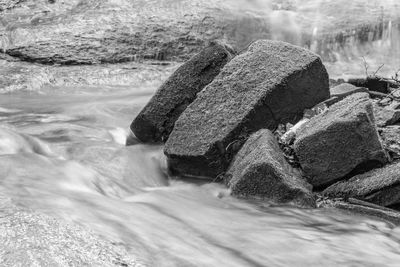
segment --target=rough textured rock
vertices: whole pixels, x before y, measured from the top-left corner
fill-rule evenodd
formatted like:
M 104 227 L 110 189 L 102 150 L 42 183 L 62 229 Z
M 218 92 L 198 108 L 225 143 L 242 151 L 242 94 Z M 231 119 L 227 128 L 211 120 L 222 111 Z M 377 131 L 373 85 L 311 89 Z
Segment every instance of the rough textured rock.
M 165 147 L 165 153 L 168 157 L 169 166 L 172 171 L 185 175 L 215 177 L 225 171 L 234 155 L 250 134 L 262 128 L 274 129 L 279 123 L 286 123 L 300 118 L 305 108 L 310 108 L 329 97 L 328 75 L 318 56 L 307 50 L 282 42 L 261 40 L 252 44 L 246 52 L 232 59 L 214 80 L 199 93 L 195 101 L 185 110 L 177 121 Z
M 166 141 L 173 128 L 175 122 L 188 105 L 196 98 L 197 93 L 201 91 L 206 85 L 210 83 L 225 65 L 235 55 L 235 51 L 225 45 L 217 43 L 213 43 L 180 67 L 173 74 L 157 91 L 149 102 L 137 116 L 131 125 L 131 129 L 136 136 L 143 142 L 157 142 Z
M 16 207 L 7 199 L 0 196 L 0 265 L 3 266 L 111 266 L 144 266 L 132 257 L 128 255 L 125 249 L 109 242 L 97 236 L 90 231 L 84 228 L 67 224 L 45 215 Z
M 378 169 L 373 170 L 363 174 L 357 175 L 346 181 L 339 182 L 329 187 L 323 192 L 325 196 L 343 198 L 354 198 L 367 201 L 382 206 L 388 206 L 399 203 L 400 199 L 400 163 L 394 163 Z
M 380 129 L 379 132 L 381 137 L 382 143 L 386 151 L 388 151 L 392 158 L 395 159 L 399 159 L 400 157 L 400 126 L 396 125 L 392 126 L 390 126 Z
M 379 127 L 383 127 L 397 123 L 400 119 L 400 109 L 395 109 L 390 106 L 383 107 L 375 103 L 374 106 L 374 114 L 377 126 Z
M 367 93 L 356 93 L 331 106 L 329 111 L 312 118 L 303 128 L 299 130 L 294 146 L 295 151 L 305 175 L 308 177 L 310 183 L 317 187 L 328 185 L 344 177 L 356 168 L 358 165 L 372 161 L 382 163 L 386 163 L 386 156 L 379 138 L 375 124 L 372 104 Z
M 25 1 L 23 0 L 0 0 L 0 12 L 5 10 L 13 8 L 19 4 L 20 3 Z
M 330 93 L 331 97 L 336 97 L 338 98 L 337 102 L 342 99 L 352 94 L 359 92 L 368 92 L 368 89 L 366 88 L 361 87 L 357 87 L 351 84 L 347 83 L 343 83 L 341 84 L 336 86 L 330 89 Z
M 373 76 L 373 77 L 370 76 L 366 78 L 353 79 L 349 79 L 348 82 L 349 83 L 357 87 L 364 87 L 370 89 L 368 90 L 384 93 L 389 93 L 389 89 L 390 83 L 382 78 Z
M 2 24 L 0 24 L 0 49 L 9 55 L 25 61 L 47 64 L 62 64 L 66 65 L 85 64 L 112 63 L 152 59 L 157 60 L 187 60 L 201 50 L 208 42 L 220 39 L 224 39 L 232 45 L 241 49 L 245 48 L 253 40 L 263 38 L 271 38 L 271 33 L 265 9 L 257 7 L 253 4 L 235 5 L 230 1 L 174 0 L 147 1 L 139 0 L 84 0 L 57 1 L 52 5 L 46 0 L 27 0 L 22 4 L 17 6 L 9 13 L 2 14 Z
M 236 156 L 228 170 L 226 176 L 226 183 L 232 191 L 233 195 L 244 197 L 258 197 L 271 200 L 280 203 L 286 203 L 291 202 L 301 206 L 315 206 L 315 201 L 311 191 L 313 187 L 300 177 L 299 172 L 295 171 L 287 162 L 279 146 L 275 136 L 270 131 L 265 129 L 252 134 Z
M 13 7 L 12 12 L 3 12 L 0 27 L 0 50 L 4 49 L 9 54 L 27 61 L 63 64 L 90 64 L 102 62 L 118 62 L 144 58 L 173 59 L 186 60 L 199 51 L 207 41 L 223 38 L 242 50 L 252 41 L 260 38 L 284 40 L 302 46 L 313 47 L 317 53 L 323 56 L 325 61 L 337 61 L 337 55 L 352 52 L 355 46 L 382 39 L 382 28 L 388 27 L 389 19 L 394 29 L 398 24 L 398 15 L 396 3 L 382 3 L 378 0 L 369 1 L 367 5 L 363 0 L 351 1 L 339 0 L 326 3 L 323 8 L 318 8 L 318 13 L 322 19 L 318 21 L 318 35 L 313 34 L 316 21 L 308 19 L 315 15 L 316 6 L 312 4 L 307 5 L 302 2 L 296 3 L 287 11 L 281 0 L 264 1 L 232 0 L 164 0 L 154 1 L 132 0 L 73 0 L 52 2 L 47 0 L 3 0 L 0 4 L 9 9 L 10 3 L 23 2 Z M 394 64 L 392 70 L 398 65 L 387 61 L 391 58 L 385 58 L 385 67 Z

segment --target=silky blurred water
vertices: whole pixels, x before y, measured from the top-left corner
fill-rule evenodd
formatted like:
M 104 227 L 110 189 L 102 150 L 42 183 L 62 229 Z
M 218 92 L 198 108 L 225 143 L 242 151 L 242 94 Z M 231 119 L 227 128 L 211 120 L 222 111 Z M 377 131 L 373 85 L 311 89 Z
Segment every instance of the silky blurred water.
M 304 266 L 308 265 L 395 266 L 400 258 L 400 229 L 384 222 L 345 213 L 334 209 L 306 210 L 276 206 L 263 202 L 251 202 L 234 199 L 223 185 L 212 183 L 200 184 L 167 177 L 164 157 L 160 146 L 135 145 L 124 147 L 129 122 L 148 100 L 155 88 L 129 88 L 119 87 L 114 89 L 90 88 L 62 88 L 65 90 L 48 90 L 37 93 L 3 94 L 0 100 L 0 193 L 11 198 L 15 204 L 41 212 L 69 222 L 86 226 L 116 243 L 123 245 L 140 260 L 152 266 Z
M 270 203 L 240 200 L 232 197 L 224 186 L 216 183 L 201 183 L 168 176 L 162 147 L 137 144 L 126 148 L 125 141 L 129 133 L 129 124 L 159 86 L 177 66 L 175 65 L 152 68 L 138 64 L 131 71 L 111 77 L 110 71 L 100 67 L 90 74 L 87 67 L 59 67 L 57 71 L 63 73 L 64 81 L 56 80 L 50 85 L 49 71 L 43 71 L 41 66 L 24 70 L 25 76 L 19 76 L 17 81 L 24 81 L 26 87 L 21 90 L 13 83 L 4 86 L 0 98 L 0 195 L 11 198 L 13 203 L 72 223 L 82 225 L 124 247 L 141 261 L 152 266 L 397 266 L 400 259 L 400 229 L 389 223 L 329 208 L 312 210 L 274 205 Z M 362 42 L 356 38 L 336 45 L 329 53 L 336 51 L 336 59 L 324 60 L 332 78 L 365 73 L 359 56 L 364 55 L 372 67 L 392 57 L 385 72 L 390 73 L 399 60 L 399 32 L 394 20 L 387 19 L 383 37 Z M 318 43 L 324 41 L 321 29 L 335 26 L 320 26 L 329 8 L 333 9 L 337 6 L 330 1 L 293 1 L 295 8 L 268 5 L 274 38 L 297 43 L 301 41 L 297 20 L 311 13 L 308 21 L 312 39 L 311 48 L 319 52 Z M 349 8 L 363 9 L 363 4 L 376 5 L 376 1 L 345 1 Z M 78 71 L 85 80 L 79 87 L 73 78 Z M 31 70 L 40 73 L 37 79 L 26 80 Z M 260 1 L 251 1 L 251 5 L 266 8 Z M 395 17 L 396 9 L 389 15 Z M 8 68 L 8 62 L 0 67 Z

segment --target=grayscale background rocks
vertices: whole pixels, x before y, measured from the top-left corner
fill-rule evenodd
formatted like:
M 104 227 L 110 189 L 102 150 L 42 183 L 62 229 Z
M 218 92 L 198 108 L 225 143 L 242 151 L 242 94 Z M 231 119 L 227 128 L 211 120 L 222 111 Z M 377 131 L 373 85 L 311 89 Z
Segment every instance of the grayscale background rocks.
M 282 42 L 261 40 L 252 44 L 248 50 L 230 61 L 213 81 L 200 92 L 194 102 L 185 110 L 177 121 L 165 147 L 165 153 L 168 158 L 170 168 L 175 172 L 185 175 L 203 176 L 213 178 L 225 171 L 234 155 L 250 134 L 262 128 L 275 129 L 279 123 L 293 122 L 301 118 L 304 109 L 310 108 L 329 97 L 328 75 L 319 57 L 308 50 Z

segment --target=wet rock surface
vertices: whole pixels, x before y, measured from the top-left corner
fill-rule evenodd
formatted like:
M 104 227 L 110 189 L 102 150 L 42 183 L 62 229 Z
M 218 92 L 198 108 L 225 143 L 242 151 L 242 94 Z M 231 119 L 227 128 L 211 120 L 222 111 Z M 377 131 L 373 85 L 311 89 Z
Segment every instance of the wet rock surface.
M 327 3 L 323 6 L 317 4 L 322 21 L 314 17 L 317 0 L 309 0 L 294 4 L 290 1 L 275 0 L 271 1 L 228 1 L 224 0 L 212 1 L 165 0 L 159 1 L 128 0 L 84 1 L 77 0 L 65 1 L 31 0 L 3 0 L 0 4 L 2 20 L 0 24 L 0 49 L 12 56 L 26 61 L 50 64 L 81 64 L 114 63 L 141 59 L 178 60 L 183 61 L 198 53 L 205 43 L 218 39 L 223 39 L 242 50 L 251 42 L 261 38 L 282 40 L 313 49 L 327 61 L 337 61 L 336 55 L 344 50 L 349 51 L 348 47 L 384 38 L 384 31 L 390 21 L 394 29 L 398 23 L 389 19 L 398 17 L 398 9 L 395 3 L 382 3 L 377 0 L 366 3 L 361 0 L 357 0 L 350 3 L 343 0 Z M 313 32 L 318 25 L 317 35 Z
M 342 179 L 351 172 L 359 165 L 363 163 L 376 162 L 383 164 L 387 161 L 385 151 L 384 151 L 376 128 L 372 104 L 367 93 L 356 93 L 335 104 L 326 112 L 312 118 L 303 128 L 299 130 L 294 146 L 295 151 L 301 166 L 310 183 L 317 187 L 325 186 L 338 180 Z
M 34 92 L 58 89 L 63 90 L 68 87 L 74 90 L 79 86 L 90 87 L 94 90 L 100 86 L 104 87 L 108 87 L 116 89 L 125 87 L 130 88 L 141 87 L 144 95 L 154 91 L 153 87 L 157 86 L 168 78 L 169 75 L 179 67 L 178 63 L 165 62 L 162 65 L 157 62 L 147 62 L 147 64 L 136 62 L 130 62 L 115 64 L 108 64 L 85 66 L 55 66 L 49 67 L 45 65 L 37 64 L 28 64 L 24 62 L 16 61 L 12 62 L 4 60 L 0 60 L 0 93 L 24 92 Z
M 231 48 L 225 45 L 217 43 L 213 43 L 188 61 L 178 68 L 166 82 L 160 87 L 152 98 L 134 120 L 131 125 L 131 129 L 136 136 L 143 142 L 159 142 L 166 141 L 173 128 L 175 122 L 188 105 L 195 99 L 197 94 L 218 75 L 220 71 L 235 55 L 235 51 Z
M 10 12 L 2 14 L 5 24 L 0 30 L 0 49 L 10 56 L 26 61 L 47 64 L 62 64 L 66 65 L 83 64 L 116 63 L 137 60 L 186 60 L 200 51 L 205 44 L 216 39 L 226 39 L 232 45 L 243 48 L 255 39 L 270 37 L 269 29 L 266 25 L 268 20 L 262 16 L 262 9 L 258 12 L 243 12 L 233 5 L 225 1 L 195 1 L 179 0 L 172 3 L 168 1 L 144 1 L 140 0 L 130 1 L 123 0 L 113 1 L 109 0 L 105 1 L 57 1 L 52 4 L 44 0 L 35 1 L 29 0 L 22 5 L 18 5 Z
M 69 225 L 48 216 L 14 206 L 9 199 L 0 197 L 0 265 L 3 266 L 133 266 L 144 266 L 131 256 L 128 256 L 126 250 L 103 239 L 97 236 L 90 231 L 82 227 Z
M 369 172 L 355 176 L 348 180 L 339 182 L 329 187 L 324 191 L 324 195 L 331 197 L 346 198 L 344 199 L 353 198 L 363 200 L 382 206 L 388 206 L 399 203 L 400 197 L 400 163 L 396 162 L 379 169 L 375 169 Z
M 351 198 L 347 201 L 339 200 L 330 200 L 319 204 L 319 207 L 324 208 L 329 208 L 333 207 L 339 209 L 347 211 L 352 214 L 358 214 L 369 217 L 374 218 L 379 218 L 379 219 L 390 223 L 396 226 L 400 225 L 400 213 L 395 210 L 386 208 L 363 201 Z
M 287 163 L 275 137 L 271 131 L 265 129 L 257 132 L 250 136 L 250 137 L 235 157 L 225 176 L 227 184 L 232 191 L 232 194 L 241 197 L 256 197 L 271 200 L 277 203 L 293 203 L 300 206 L 315 207 L 315 201 L 311 191 L 312 186 L 305 181 L 301 176 L 299 172 L 294 169 Z
M 174 172 L 184 175 L 200 176 L 214 178 L 225 171 L 234 155 L 250 134 L 262 128 L 274 129 L 278 124 L 300 119 L 302 113 L 305 108 L 310 108 L 329 97 L 328 76 L 318 56 L 309 51 L 283 42 L 260 40 L 251 45 L 249 50 L 231 60 L 211 83 L 199 93 L 196 99 L 182 114 L 175 124 L 175 127 L 166 143 L 164 151 L 168 158 L 170 169 Z

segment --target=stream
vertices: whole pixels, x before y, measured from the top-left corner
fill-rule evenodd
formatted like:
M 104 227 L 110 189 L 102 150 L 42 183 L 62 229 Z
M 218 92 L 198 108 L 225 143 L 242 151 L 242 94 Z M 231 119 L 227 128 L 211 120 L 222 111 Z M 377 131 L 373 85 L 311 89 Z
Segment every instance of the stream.
M 147 266 L 374 266 L 397 266 L 400 259 L 400 228 L 389 223 L 331 208 L 313 209 L 299 209 L 287 206 L 277 206 L 269 202 L 241 200 L 231 197 L 225 186 L 217 183 L 182 180 L 168 175 L 162 146 L 138 144 L 126 147 L 125 141 L 129 134 L 129 124 L 161 84 L 180 64 L 173 63 L 150 67 L 137 63 L 127 75 L 136 75 L 138 82 L 124 81 L 121 77 L 105 83 L 93 82 L 80 85 L 79 82 L 46 84 L 21 90 L 14 90 L 10 87 L 1 91 L 0 104 L 0 195 L 9 198 L 18 206 L 40 212 L 64 221 L 86 227 L 124 248 Z M 337 48 L 325 53 L 323 57 L 331 77 L 340 78 L 364 75 L 364 67 L 360 57 L 363 53 L 372 70 L 385 63 L 381 73 L 389 75 L 400 68 L 400 29 L 393 19 L 384 22 L 384 31 L 381 38 L 362 41 L 356 38 L 347 40 L 345 44 L 317 42 L 317 36 L 311 45 L 317 52 L 336 44 Z M 305 4 L 294 11 L 283 11 L 286 20 L 291 13 L 296 20 L 296 13 L 308 14 L 310 8 Z M 0 64 L 0 69 L 7 69 L 10 63 L 3 60 Z M 285 39 L 287 35 L 276 34 L 276 39 Z M 314 25 L 313 33 L 316 37 L 319 30 Z M 74 70 L 79 70 L 80 66 L 73 66 Z M 334 53 L 337 58 L 329 60 Z

